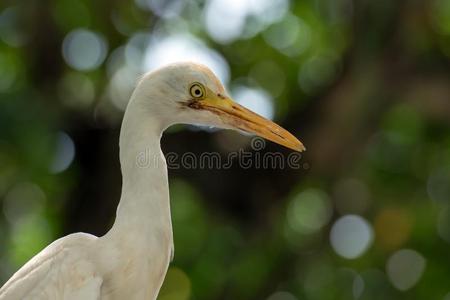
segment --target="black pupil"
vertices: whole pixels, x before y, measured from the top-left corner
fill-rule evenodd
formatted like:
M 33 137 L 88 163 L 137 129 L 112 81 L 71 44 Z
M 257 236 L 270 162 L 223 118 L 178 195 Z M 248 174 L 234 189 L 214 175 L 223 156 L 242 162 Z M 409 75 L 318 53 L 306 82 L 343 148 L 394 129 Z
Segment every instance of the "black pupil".
M 196 96 L 200 95 L 201 91 L 199 89 L 195 89 L 195 92 L 194 90 L 195 95 L 198 95 Z

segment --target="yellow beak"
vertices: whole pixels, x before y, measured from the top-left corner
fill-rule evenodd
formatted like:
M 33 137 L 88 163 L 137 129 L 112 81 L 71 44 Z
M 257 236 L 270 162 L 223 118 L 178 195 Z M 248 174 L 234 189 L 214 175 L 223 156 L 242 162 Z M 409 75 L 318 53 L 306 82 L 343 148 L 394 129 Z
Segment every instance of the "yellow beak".
M 191 105 L 195 108 L 208 110 L 217 115 L 221 118 L 223 122 L 233 127 L 246 132 L 254 134 L 286 147 L 300 152 L 306 150 L 303 144 L 299 140 L 286 130 L 275 123 L 257 114 L 238 104 L 229 98 L 212 93 L 208 93 L 209 95 L 205 99 L 197 101 Z

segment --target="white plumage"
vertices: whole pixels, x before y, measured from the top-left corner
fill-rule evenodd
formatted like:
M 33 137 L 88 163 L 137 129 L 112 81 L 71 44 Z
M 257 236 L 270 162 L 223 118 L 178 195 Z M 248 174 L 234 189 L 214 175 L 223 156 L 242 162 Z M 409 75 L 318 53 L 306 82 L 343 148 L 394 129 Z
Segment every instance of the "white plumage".
M 301 151 L 305 148 L 296 138 L 277 125 L 253 113 L 232 101 L 227 95 L 222 85 L 210 70 L 203 66 L 190 63 L 180 63 L 167 66 L 144 76 L 133 93 L 125 113 L 120 136 L 120 160 L 123 179 L 121 197 L 114 225 L 108 233 L 101 237 L 83 233 L 75 233 L 57 240 L 48 246 L 17 271 L 0 290 L 0 300 L 33 299 L 129 299 L 155 299 L 163 282 L 173 251 L 173 243 L 166 162 L 160 148 L 160 139 L 163 131 L 172 124 L 179 123 L 199 124 L 241 130 L 257 134 L 295 150 Z M 142 163 L 143 154 L 145 163 Z

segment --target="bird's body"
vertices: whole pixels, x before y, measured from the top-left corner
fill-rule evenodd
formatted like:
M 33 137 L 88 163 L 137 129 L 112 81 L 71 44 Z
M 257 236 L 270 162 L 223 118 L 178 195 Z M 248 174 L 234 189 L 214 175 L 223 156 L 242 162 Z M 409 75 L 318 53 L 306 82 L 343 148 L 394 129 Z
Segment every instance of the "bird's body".
M 120 136 L 120 160 L 123 179 L 122 186 L 122 193 L 115 222 L 110 231 L 102 237 L 81 233 L 72 234 L 55 241 L 26 263 L 0 290 L 0 300 L 33 299 L 100 299 L 105 300 L 126 299 L 130 300 L 155 299 L 163 282 L 173 251 L 173 242 L 166 161 L 160 147 L 160 140 L 163 130 L 175 123 L 192 123 L 245 130 L 259 134 L 286 146 L 299 150 L 303 149 L 301 143 L 280 127 L 252 113 L 228 99 L 221 84 L 210 70 L 202 66 L 189 63 L 181 63 L 166 67 L 145 76 L 138 85 L 133 94 L 125 113 Z
M 85 257 L 91 255 L 93 246 L 98 240 L 95 236 L 81 233 L 77 233 L 57 240 L 48 246 L 25 265 L 5 284 L 1 295 L 2 299 L 66 299 L 98 299 L 98 298 L 103 279 L 96 275 L 96 266 Z

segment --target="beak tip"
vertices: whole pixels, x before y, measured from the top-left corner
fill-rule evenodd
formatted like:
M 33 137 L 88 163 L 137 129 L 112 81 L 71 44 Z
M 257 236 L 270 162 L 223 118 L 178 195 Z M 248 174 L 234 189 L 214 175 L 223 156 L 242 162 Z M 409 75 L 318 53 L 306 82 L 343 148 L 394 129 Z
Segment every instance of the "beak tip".
M 306 147 L 301 143 L 300 143 L 297 148 L 296 150 L 299 152 L 304 152 L 306 151 Z
M 289 148 L 290 149 L 301 153 L 306 151 L 306 147 L 301 142 L 297 140 L 295 143 L 293 143 L 286 145 L 285 143 L 285 147 Z

